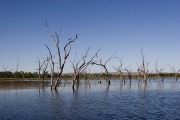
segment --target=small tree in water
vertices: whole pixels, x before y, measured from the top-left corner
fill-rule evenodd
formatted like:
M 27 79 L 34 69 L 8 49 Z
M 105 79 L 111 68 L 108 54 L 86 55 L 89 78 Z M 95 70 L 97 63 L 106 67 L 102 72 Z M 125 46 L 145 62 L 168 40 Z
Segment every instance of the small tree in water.
M 141 49 L 142 63 L 142 64 L 138 69 L 138 71 L 142 72 L 144 78 L 144 82 L 147 82 L 147 76 L 149 72 L 148 67 L 150 63 L 151 62 L 146 61 L 148 62 L 145 62 L 145 56 L 142 52 L 143 49 Z
M 179 71 L 180 73 L 180 69 L 176 71 L 174 67 L 175 66 L 171 67 L 168 63 L 168 65 L 170 68 L 172 72 L 173 73 L 176 80 L 177 82 L 178 76 L 177 78 Z
M 59 46 L 59 37 L 61 33 L 61 29 L 59 34 L 58 35 L 55 31 L 55 36 L 51 34 L 47 21 L 48 20 L 44 20 L 46 21 L 47 33 L 51 36 L 54 43 L 57 49 L 58 59 L 58 73 L 57 78 L 54 84 L 54 86 L 55 90 L 58 84 L 59 80 L 61 80 L 63 71 L 66 61 L 69 56 L 71 49 L 71 43 L 75 41 L 78 37 L 78 35 L 77 33 L 74 39 L 71 39 L 73 38 L 68 39 L 68 41 L 66 45 L 65 45 L 63 50 L 64 52 L 64 56 L 62 59 L 61 50 Z M 47 49 L 48 48 L 50 55 L 50 59 L 52 64 L 51 65 L 51 75 L 53 75 L 54 70 L 52 69 L 54 69 L 53 65 L 54 67 L 54 61 L 52 59 L 52 55 L 50 51 L 50 50 L 46 44 Z M 50 62 L 49 63 L 50 65 Z
M 89 47 L 84 56 L 83 54 L 81 60 L 76 60 L 76 55 L 75 53 L 74 61 L 69 61 L 72 63 L 72 67 L 74 72 L 73 82 L 72 87 L 74 90 L 74 85 L 76 81 L 79 82 L 79 78 L 81 74 L 85 71 L 88 66 L 88 65 L 92 64 L 92 62 L 97 53 L 101 50 L 99 49 L 96 54 L 92 57 L 91 58 L 88 62 L 86 61 L 90 47 Z
M 104 73 L 101 73 L 104 75 L 104 79 L 108 82 L 109 85 L 110 83 L 109 73 L 108 70 L 106 66 L 107 62 L 111 60 L 112 58 L 116 58 L 115 57 L 114 55 L 117 53 L 115 53 L 107 60 L 106 61 L 103 65 L 102 61 L 103 60 L 99 58 L 97 52 L 96 54 L 96 58 L 98 59 L 99 63 L 95 62 L 97 61 L 92 62 L 92 65 L 95 65 L 93 64 L 100 66 L 104 69 Z

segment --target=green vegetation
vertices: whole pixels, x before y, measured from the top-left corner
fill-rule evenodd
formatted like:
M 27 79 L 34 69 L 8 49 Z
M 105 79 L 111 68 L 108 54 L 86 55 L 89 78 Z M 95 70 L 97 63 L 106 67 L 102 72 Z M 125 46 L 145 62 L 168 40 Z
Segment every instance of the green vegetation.
M 11 72 L 7 71 L 5 72 L 0 72 L 0 79 L 18 79 L 16 78 L 21 79 L 38 79 L 38 72 L 32 72 L 34 73 L 29 72 L 19 71 Z M 88 74 L 82 74 L 80 75 L 80 79 L 104 79 L 104 78 L 103 74 L 99 73 L 94 73 L 90 74 L 86 73 Z M 174 78 L 174 73 L 162 73 L 161 75 L 160 73 L 160 78 Z M 50 79 L 51 77 L 51 73 L 46 72 L 43 74 L 41 74 L 41 78 L 46 79 Z M 70 73 L 68 74 L 64 74 L 62 79 L 68 79 L 72 80 L 74 75 L 72 74 L 74 73 Z M 115 73 L 110 73 L 109 76 L 111 79 L 120 79 L 120 78 L 119 74 Z M 148 78 L 157 78 L 157 74 L 151 74 L 153 73 L 149 74 L 148 73 Z M 138 77 L 134 74 L 132 74 L 132 78 L 136 79 Z M 124 75 L 125 80 L 126 79 L 128 79 L 128 77 L 126 73 Z M 58 73 L 54 73 L 54 76 L 57 76 Z M 180 77 L 180 73 L 179 73 L 177 77 Z M 143 78 L 143 75 L 141 75 L 140 78 Z

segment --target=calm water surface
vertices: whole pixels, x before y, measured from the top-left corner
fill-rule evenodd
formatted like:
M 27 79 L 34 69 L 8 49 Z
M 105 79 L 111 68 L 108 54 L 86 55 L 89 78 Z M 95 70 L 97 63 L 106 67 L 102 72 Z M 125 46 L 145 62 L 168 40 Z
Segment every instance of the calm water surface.
M 105 81 L 100 84 L 97 80 L 92 80 L 88 83 L 81 81 L 81 83 L 75 87 L 74 92 L 71 88 L 71 81 L 66 82 L 62 81 L 56 91 L 50 89 L 48 80 L 45 82 L 44 86 L 37 84 L 37 82 L 30 81 L 20 82 L 14 82 L 12 85 L 8 82 L 4 83 L 0 82 L 0 120 L 14 120 L 43 119 L 41 120 L 50 119 L 68 119 L 72 120 L 79 119 L 89 119 L 93 120 L 102 119 L 102 120 L 109 119 L 109 120 L 116 119 L 148 119 L 157 120 L 161 119 L 166 120 L 180 120 L 180 82 L 173 79 L 167 79 L 163 82 L 159 80 L 153 81 L 155 80 L 148 81 L 146 85 L 142 81 L 140 82 L 134 80 L 130 83 L 129 81 L 125 83 L 118 80 L 113 80 L 109 86 Z

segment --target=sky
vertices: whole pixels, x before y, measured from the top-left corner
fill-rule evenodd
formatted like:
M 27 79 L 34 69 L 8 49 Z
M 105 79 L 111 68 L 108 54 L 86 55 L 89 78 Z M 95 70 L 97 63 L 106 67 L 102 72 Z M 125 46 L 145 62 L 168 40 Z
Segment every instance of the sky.
M 57 50 L 51 38 L 48 34 L 45 22 L 45 18 L 46 18 L 52 34 L 57 33 L 62 29 L 60 37 L 60 48 L 63 55 L 63 48 L 69 38 L 74 38 L 79 33 L 78 39 L 73 43 L 71 45 L 72 47 L 70 55 L 66 62 L 64 72 L 68 73 L 73 71 L 70 61 L 74 59 L 74 56 L 77 51 L 77 57 L 80 59 L 83 53 L 90 47 L 87 60 L 96 53 L 99 48 L 102 48 L 98 55 L 99 58 L 102 58 L 103 63 L 110 58 L 113 53 L 116 52 L 116 57 L 123 58 L 123 67 L 125 68 L 130 66 L 135 72 L 137 69 L 136 61 L 139 65 L 142 63 L 141 56 L 141 50 L 143 47 L 143 54 L 145 54 L 145 60 L 150 61 L 149 68 L 150 71 L 155 71 L 155 63 L 158 58 L 158 68 L 164 68 L 164 72 L 170 72 L 171 70 L 168 65 L 173 66 L 176 70 L 180 69 L 180 46 L 180 0 L 0 0 L 0 71 L 4 71 L 4 67 L 14 72 L 17 67 L 17 58 L 19 63 L 18 71 L 36 72 L 38 67 L 37 56 L 43 63 L 43 58 L 50 54 L 44 44 L 48 45 L 54 57 L 55 55 L 54 61 L 58 62 Z M 107 67 L 110 72 L 116 71 L 111 67 L 120 65 L 118 59 L 113 58 L 107 63 Z M 100 72 L 104 70 L 98 66 L 89 66 L 92 72 Z

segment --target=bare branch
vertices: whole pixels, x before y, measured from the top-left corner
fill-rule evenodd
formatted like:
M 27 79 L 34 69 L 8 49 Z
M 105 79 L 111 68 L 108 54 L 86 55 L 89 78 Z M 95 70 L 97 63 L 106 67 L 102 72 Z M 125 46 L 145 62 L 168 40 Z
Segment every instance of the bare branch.
M 115 51 L 112 56 L 106 61 L 104 65 L 107 65 L 105 64 L 113 58 L 115 58 L 114 54 L 115 56 L 116 52 Z
M 56 88 L 59 80 L 62 78 L 63 68 L 64 70 L 65 63 L 70 53 L 71 49 L 71 43 L 75 41 L 78 37 L 78 35 L 77 33 L 74 39 L 68 39 L 68 41 L 66 45 L 64 47 L 64 60 L 62 61 L 60 48 L 59 47 L 59 40 L 60 42 L 59 37 L 61 34 L 61 30 L 63 29 L 61 29 L 59 34 L 58 35 L 55 31 L 55 38 L 54 35 L 51 34 L 48 24 L 46 18 L 45 20 L 46 22 L 47 32 L 52 38 L 53 41 L 57 49 L 58 53 L 58 57 L 59 61 L 57 62 L 59 67 L 58 73 L 58 77 L 55 83 L 54 88 Z M 52 60 L 52 56 L 50 50 L 47 45 L 45 45 L 48 49 L 51 57 L 51 61 L 53 65 L 54 63 Z
M 168 63 L 168 65 L 171 69 L 172 73 L 174 73 L 174 76 L 177 81 L 177 76 L 180 71 L 180 69 L 176 71 L 174 67 L 175 66 L 171 67 Z
M 102 60 L 103 59 L 99 59 L 98 54 L 96 54 L 96 57 L 99 61 L 99 63 L 94 62 L 96 61 L 91 62 L 92 65 L 94 65 L 94 64 L 99 66 L 103 67 L 103 68 L 105 72 L 103 73 L 101 73 L 105 76 L 105 80 L 110 84 L 109 74 L 107 68 L 106 69 L 106 64 L 110 59 L 114 58 L 115 53 L 107 60 L 106 61 L 103 65 Z
M 141 73 L 142 71 L 142 73 L 144 77 L 144 81 L 146 82 L 147 78 L 148 71 L 149 73 L 148 67 L 150 63 L 150 62 L 147 61 L 145 64 L 145 58 L 144 60 L 145 56 L 143 53 L 143 47 L 141 50 L 142 61 L 142 65 L 140 67 L 139 66 L 138 64 L 139 69 L 138 67 L 138 69 Z
M 75 81 L 79 81 L 79 78 L 80 74 L 81 74 L 85 71 L 88 66 L 88 65 L 92 64 L 92 62 L 97 53 L 101 50 L 99 49 L 93 57 L 91 57 L 91 58 L 87 63 L 86 60 L 88 55 L 87 55 L 89 51 L 90 47 L 89 47 L 87 51 L 86 50 L 85 55 L 82 54 L 81 62 L 79 59 L 77 63 L 75 59 L 76 59 L 75 56 L 76 58 L 76 53 L 75 55 L 73 63 L 72 61 L 70 61 L 72 65 L 74 71 L 74 75 L 72 88 L 74 89 L 74 87 Z M 79 63 L 82 62 L 81 64 Z

